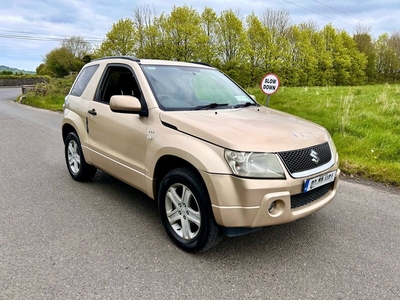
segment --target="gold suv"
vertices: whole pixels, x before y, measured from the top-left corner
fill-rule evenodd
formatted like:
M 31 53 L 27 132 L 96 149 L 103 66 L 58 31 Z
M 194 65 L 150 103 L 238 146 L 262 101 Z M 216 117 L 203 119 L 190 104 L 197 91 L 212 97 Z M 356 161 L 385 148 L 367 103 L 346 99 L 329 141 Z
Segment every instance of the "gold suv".
M 136 188 L 157 201 L 162 222 L 169 237 L 181 248 L 190 252 L 204 251 L 215 245 L 223 235 L 236 236 L 267 226 L 290 222 L 306 216 L 328 204 L 335 196 L 339 178 L 338 155 L 330 135 L 323 127 L 291 115 L 261 106 L 238 85 L 217 69 L 201 64 L 170 61 L 143 60 L 132 57 L 112 57 L 92 61 L 82 69 L 65 100 L 62 127 L 66 162 L 70 175 L 77 181 L 89 180 L 96 174 L 96 169 L 100 169 Z

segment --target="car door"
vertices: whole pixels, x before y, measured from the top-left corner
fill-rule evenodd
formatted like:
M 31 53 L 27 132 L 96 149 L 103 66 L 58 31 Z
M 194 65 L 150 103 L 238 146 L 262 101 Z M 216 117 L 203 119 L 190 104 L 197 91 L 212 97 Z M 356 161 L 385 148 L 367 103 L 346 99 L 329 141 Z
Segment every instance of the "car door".
M 145 186 L 146 132 L 146 124 L 147 118 L 136 114 L 129 114 L 119 113 L 111 111 L 109 104 L 111 96 L 116 95 L 130 95 L 141 100 L 142 94 L 133 71 L 128 65 L 120 64 L 109 64 L 105 71 L 94 100 L 90 102 L 87 121 L 88 143 L 92 164 L 112 175 L 132 185 L 141 190 L 144 190 Z M 132 101 L 137 101 L 137 99 L 132 98 Z

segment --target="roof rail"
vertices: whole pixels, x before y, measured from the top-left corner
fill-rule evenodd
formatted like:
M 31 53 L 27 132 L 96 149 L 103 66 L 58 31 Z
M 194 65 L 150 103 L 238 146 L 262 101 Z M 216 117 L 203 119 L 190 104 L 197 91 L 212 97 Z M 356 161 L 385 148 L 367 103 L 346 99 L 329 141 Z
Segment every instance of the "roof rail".
M 108 56 L 100 58 L 99 58 L 92 61 L 96 61 L 106 59 L 124 59 L 131 60 L 136 62 L 140 62 L 140 59 L 132 56 Z

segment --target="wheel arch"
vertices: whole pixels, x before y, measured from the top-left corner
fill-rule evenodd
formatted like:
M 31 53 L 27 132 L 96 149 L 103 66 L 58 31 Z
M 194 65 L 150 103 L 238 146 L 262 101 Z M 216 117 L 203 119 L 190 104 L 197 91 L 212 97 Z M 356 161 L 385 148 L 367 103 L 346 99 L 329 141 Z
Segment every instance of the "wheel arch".
M 72 132 L 75 133 L 78 138 L 82 148 L 82 151 L 86 161 L 90 164 L 91 162 L 90 154 L 87 149 L 87 134 L 85 126 L 84 128 L 84 124 L 80 119 L 76 120 L 79 121 L 75 123 L 73 119 L 65 119 L 63 120 L 62 129 L 62 136 L 64 144 L 66 139 L 68 135 L 68 134 Z
M 202 183 L 206 186 L 205 182 L 197 168 L 189 162 L 180 157 L 172 155 L 165 155 L 160 157 L 157 162 L 155 166 L 154 173 L 152 191 L 153 191 L 154 199 L 157 199 L 159 190 L 160 183 L 164 176 L 169 172 L 174 169 L 180 168 L 181 167 L 185 167 L 191 170 L 197 174 L 202 181 Z
M 65 142 L 67 135 L 71 132 L 75 132 L 79 138 L 79 134 L 78 136 L 76 129 L 71 125 L 72 124 L 66 123 L 64 125 L 63 123 L 62 129 L 62 133 L 63 141 Z

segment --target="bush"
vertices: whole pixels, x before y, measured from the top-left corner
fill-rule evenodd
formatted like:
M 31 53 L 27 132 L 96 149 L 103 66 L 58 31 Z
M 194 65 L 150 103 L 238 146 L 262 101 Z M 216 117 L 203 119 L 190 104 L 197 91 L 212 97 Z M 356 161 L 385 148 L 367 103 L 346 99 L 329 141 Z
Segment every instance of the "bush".
M 76 76 L 67 76 L 63 78 L 53 78 L 48 81 L 50 82 L 40 83 L 35 85 L 34 89 L 30 90 L 27 94 L 23 96 L 19 99 L 20 103 L 37 107 L 52 110 L 58 111 L 62 110 L 62 106 L 64 101 L 65 96 L 67 95 L 74 81 Z
M 35 85 L 35 88 L 30 91 L 27 95 L 32 94 L 35 96 L 49 96 L 47 95 L 56 96 L 61 96 L 65 97 L 68 93 L 76 77 L 76 76 L 72 75 L 61 78 L 52 78 L 47 82 L 40 83 Z

